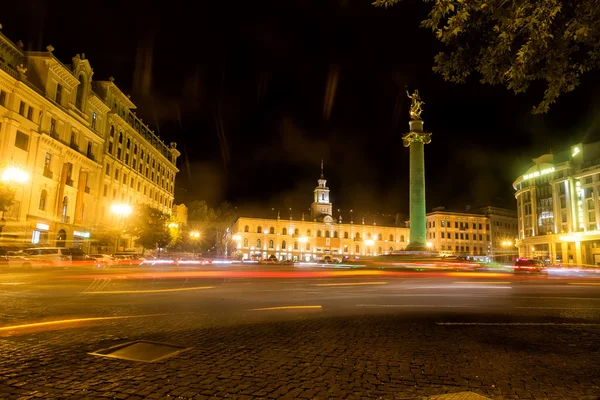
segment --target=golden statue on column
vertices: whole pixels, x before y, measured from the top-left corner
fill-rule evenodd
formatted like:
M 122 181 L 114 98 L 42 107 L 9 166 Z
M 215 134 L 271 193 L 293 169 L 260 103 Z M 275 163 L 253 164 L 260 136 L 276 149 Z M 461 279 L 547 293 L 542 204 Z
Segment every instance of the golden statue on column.
M 420 98 L 418 90 L 415 90 L 411 96 L 407 90 L 407 95 L 411 100 L 410 112 L 410 116 L 412 120 L 421 120 L 422 106 L 424 104 L 426 104 Z

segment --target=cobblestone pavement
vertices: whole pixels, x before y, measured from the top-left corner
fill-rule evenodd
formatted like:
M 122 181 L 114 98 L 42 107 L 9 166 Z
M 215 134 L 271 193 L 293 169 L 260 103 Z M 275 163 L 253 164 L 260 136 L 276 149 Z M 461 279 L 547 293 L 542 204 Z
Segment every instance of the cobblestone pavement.
M 54 303 L 50 294 L 46 296 L 16 288 L 2 294 L 2 305 L 27 307 L 36 315 L 78 318 L 94 315 L 137 317 L 0 331 L 0 399 L 23 398 L 113 398 L 117 399 L 168 398 L 219 399 L 419 399 L 446 393 L 470 392 L 494 399 L 563 399 L 596 400 L 600 397 L 600 330 L 596 312 L 577 318 L 559 311 L 557 315 L 513 315 L 503 310 L 469 313 L 453 310 L 374 310 L 362 308 L 352 312 L 330 310 L 324 301 L 322 309 L 255 311 L 245 301 L 250 295 L 240 294 L 237 302 L 231 299 L 231 282 L 227 290 L 138 296 L 133 299 L 121 296 L 63 297 Z M 165 342 L 191 347 L 188 351 L 154 363 L 144 363 L 94 356 L 89 353 L 134 340 Z M 297 298 L 285 293 L 285 282 L 273 282 L 256 288 L 266 293 L 272 290 L 283 304 Z M 440 321 L 532 322 L 551 325 L 439 325 Z M 335 292 L 332 302 L 350 302 L 354 289 Z M 582 301 L 595 300 L 594 295 L 586 293 Z M 372 296 L 386 295 L 373 289 Z M 312 287 L 305 292 L 317 297 Z M 239 282 L 239 287 L 248 287 L 248 283 Z M 565 322 L 574 325 L 556 325 Z

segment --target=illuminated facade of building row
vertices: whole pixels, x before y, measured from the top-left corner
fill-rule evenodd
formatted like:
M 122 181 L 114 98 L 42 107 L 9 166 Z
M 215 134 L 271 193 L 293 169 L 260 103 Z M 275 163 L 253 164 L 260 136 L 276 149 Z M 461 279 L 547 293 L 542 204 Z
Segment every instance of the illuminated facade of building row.
M 236 243 L 237 251 L 241 252 L 243 259 L 262 259 L 275 258 L 279 260 L 309 261 L 326 259 L 341 260 L 345 257 L 352 258 L 385 254 L 406 248 L 410 230 L 405 227 L 385 226 L 374 224 L 356 223 L 352 221 L 343 223 L 341 217 L 334 218 L 329 189 L 322 173 L 315 190 L 310 217 L 297 220 L 281 218 L 261 218 L 239 217 L 232 228 L 232 236 Z
M 3 179 L 16 191 L 15 202 L 2 216 L 2 239 L 27 243 L 66 246 L 88 239 L 92 230 L 115 226 L 117 216 L 109 212 L 113 203 L 149 204 L 170 214 L 173 203 L 175 177 L 178 170 L 175 165 L 179 154 L 174 143 L 166 146 L 134 113 L 135 106 L 113 81 L 92 81 L 94 70 L 84 55 L 76 55 L 67 66 L 55 57 L 51 46 L 44 52 L 25 52 L 21 43 L 14 43 L 0 33 L 0 167 Z M 25 182 L 11 181 L 8 171 L 19 171 L 29 177 Z
M 517 202 L 519 226 L 519 252 L 521 256 L 543 258 L 552 262 L 578 264 L 592 264 L 596 265 L 600 263 L 600 230 L 598 224 L 600 217 L 600 204 L 598 200 L 600 193 L 600 142 L 586 144 L 577 144 L 564 151 L 553 154 L 546 154 L 534 159 L 534 165 L 514 181 L 513 185 Z

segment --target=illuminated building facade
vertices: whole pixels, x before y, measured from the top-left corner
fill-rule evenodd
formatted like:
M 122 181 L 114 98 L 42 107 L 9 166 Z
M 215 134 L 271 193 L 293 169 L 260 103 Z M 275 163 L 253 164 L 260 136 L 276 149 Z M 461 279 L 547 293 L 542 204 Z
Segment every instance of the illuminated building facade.
M 586 144 L 576 144 L 566 150 L 553 154 L 546 154 L 534 159 L 534 165 L 514 181 L 513 186 L 516 191 L 518 214 L 519 239 L 518 243 L 520 256 L 542 258 L 551 262 L 596 265 L 600 263 L 600 231 L 598 225 L 600 217 L 600 205 L 597 200 L 600 193 L 600 142 Z
M 172 207 L 178 152 L 173 144 L 167 146 L 130 112 L 136 106 L 111 82 L 93 82 L 93 69 L 84 54 L 73 57 L 70 64 L 64 64 L 54 56 L 52 45 L 43 52 L 25 52 L 21 43 L 15 44 L 0 33 L 0 174 L 16 192 L 14 204 L 1 216 L 2 242 L 14 242 L 53 246 L 79 246 L 88 239 L 94 230 L 114 224 L 114 217 L 108 211 L 110 203 L 148 203 L 169 213 Z M 12 182 L 7 171 L 19 171 L 28 177 L 24 182 Z
M 365 225 L 365 219 L 360 223 L 354 223 L 352 215 L 349 222 L 342 222 L 341 215 L 334 219 L 329 187 L 328 189 L 322 170 L 321 176 L 315 189 L 311 208 L 311 215 L 307 218 L 303 215 L 298 219 L 280 217 L 279 212 L 276 218 L 263 218 L 241 217 L 232 226 L 232 236 L 238 250 L 244 259 L 262 259 L 275 258 L 279 260 L 307 261 L 320 260 L 341 260 L 346 257 L 353 259 L 363 256 L 373 256 L 405 249 L 408 243 L 409 229 L 404 227 L 379 225 L 376 221 Z
M 515 240 L 517 236 L 517 215 L 515 211 L 489 206 L 477 210 L 459 211 L 450 211 L 443 208 L 437 208 L 427 215 L 427 241 L 431 250 L 450 255 L 473 256 L 490 256 L 509 253 L 514 247 Z

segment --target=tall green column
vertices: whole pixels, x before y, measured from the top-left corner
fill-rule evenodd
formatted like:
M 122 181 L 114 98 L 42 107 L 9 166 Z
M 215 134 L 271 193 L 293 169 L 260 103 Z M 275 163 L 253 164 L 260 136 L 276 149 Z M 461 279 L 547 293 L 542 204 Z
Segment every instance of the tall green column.
M 425 178 L 424 155 L 424 145 L 431 142 L 430 133 L 423 133 L 423 121 L 419 120 L 412 120 L 410 123 L 410 132 L 403 136 L 403 145 L 410 148 L 410 234 L 410 241 L 407 250 L 414 251 L 427 251 L 426 224 Z

